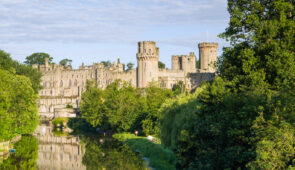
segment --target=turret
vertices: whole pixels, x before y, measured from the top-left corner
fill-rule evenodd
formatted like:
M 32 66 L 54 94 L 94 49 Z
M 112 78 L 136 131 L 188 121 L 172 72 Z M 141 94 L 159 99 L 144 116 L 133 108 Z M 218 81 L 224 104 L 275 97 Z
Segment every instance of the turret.
M 216 68 L 215 65 L 217 62 L 217 54 L 218 44 L 216 43 L 200 43 L 199 45 L 198 43 L 199 50 L 200 68 L 202 70 L 208 72 L 216 72 Z
M 142 42 L 138 42 L 137 65 L 138 63 L 137 74 L 137 84 L 138 88 L 142 88 L 147 87 L 150 82 L 154 81 L 158 81 L 158 67 L 159 53 L 159 49 L 160 48 L 156 47 L 156 43 L 152 41 L 144 41 Z

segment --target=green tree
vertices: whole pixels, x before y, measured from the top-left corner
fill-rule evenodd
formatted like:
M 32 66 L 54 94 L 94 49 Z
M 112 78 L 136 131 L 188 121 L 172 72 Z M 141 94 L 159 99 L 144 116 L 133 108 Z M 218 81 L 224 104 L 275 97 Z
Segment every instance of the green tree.
M 143 125 L 142 125 L 144 133 L 147 135 L 157 135 L 159 132 L 159 126 L 158 122 L 160 115 L 159 110 L 161 106 L 166 99 L 174 97 L 173 96 L 173 94 L 171 90 L 166 89 L 162 89 L 152 82 L 149 85 L 145 90 L 146 97 L 146 101 L 147 113 L 146 118 L 142 121 Z
M 158 68 L 161 69 L 165 69 L 166 68 L 164 63 L 160 61 L 158 61 Z
M 102 125 L 103 122 L 105 117 L 105 111 L 104 100 L 105 102 L 104 95 L 104 91 L 96 87 L 96 83 L 93 81 L 87 81 L 86 90 L 82 95 L 82 97 L 80 107 L 81 113 L 83 118 L 85 118 L 87 122 L 88 122 L 94 127 L 98 127 L 96 126 Z
M 0 141 L 8 140 L 20 134 L 29 134 L 33 132 L 37 126 L 38 122 L 37 94 L 35 94 L 30 81 L 28 77 L 17 75 L 12 74 L 7 71 L 0 69 L 0 130 Z
M 133 69 L 134 65 L 134 64 L 130 62 L 127 64 L 127 68 L 126 71 L 129 71 Z
M 36 94 L 38 94 L 39 90 L 42 88 L 41 83 L 41 78 L 42 74 L 36 69 L 34 69 L 30 66 L 24 64 L 20 64 L 19 62 L 12 60 L 12 59 L 9 54 L 4 52 L 5 51 L 0 50 L 0 69 L 6 70 L 13 74 L 22 75 L 23 75 L 30 78 L 32 84 L 32 88 L 33 88 Z
M 144 105 L 141 98 L 140 93 L 133 87 L 128 83 L 124 82 L 116 81 L 115 82 L 109 85 L 106 89 L 105 106 L 106 104 L 106 113 L 110 124 L 112 128 L 117 130 L 118 131 L 133 131 L 134 129 L 141 128 L 140 125 L 141 120 L 144 109 Z
M 26 57 L 26 59 L 25 63 L 29 65 L 37 64 L 42 65 L 40 64 L 45 64 L 45 58 L 48 58 L 49 59 L 49 63 L 51 63 L 53 58 L 52 57 L 51 58 L 49 54 L 45 53 L 35 53 L 31 54 L 32 55 Z
M 72 60 L 68 59 L 64 59 L 60 61 L 59 64 L 63 66 L 71 66 Z
M 174 85 L 172 89 L 175 95 L 176 93 L 176 95 L 184 93 L 186 90 L 186 89 L 185 85 L 183 81 L 178 81 L 177 84 Z
M 295 11 L 294 6 L 295 1 L 283 1 L 279 0 L 267 1 L 262 0 L 248 1 L 242 1 L 228 0 L 228 10 L 230 14 L 230 23 L 228 28 L 220 36 L 230 41 L 232 46 L 225 49 L 222 58 L 222 63 L 220 67 L 222 77 L 235 82 L 243 88 L 253 86 L 257 88 L 259 85 L 263 88 L 269 86 L 273 89 L 277 89 L 291 82 L 294 82 L 295 72 L 295 63 L 294 59 L 295 55 L 295 49 L 294 44 L 295 38 L 294 34 L 295 24 L 294 15 Z
M 257 0 L 253 1 L 235 0 L 228 0 L 228 10 L 230 14 L 230 25 L 220 36 L 231 41 L 231 47 L 225 48 L 219 65 L 220 76 L 212 82 L 203 84 L 194 94 L 186 96 L 181 95 L 176 99 L 163 104 L 161 111 L 161 138 L 164 145 L 174 150 L 178 158 L 177 168 L 182 169 L 282 169 L 294 168 L 295 153 L 294 144 L 295 102 L 294 104 L 295 92 L 294 88 L 295 82 L 295 59 L 294 52 L 295 32 L 294 7 L 295 1 L 285 1 L 277 0 L 269 1 Z

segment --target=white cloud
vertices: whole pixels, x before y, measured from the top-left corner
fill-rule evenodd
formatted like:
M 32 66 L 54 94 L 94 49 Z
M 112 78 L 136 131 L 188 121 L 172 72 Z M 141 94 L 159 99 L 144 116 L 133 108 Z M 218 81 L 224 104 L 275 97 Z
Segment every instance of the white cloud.
M 176 25 L 199 26 L 206 26 L 218 27 L 226 22 L 227 14 L 225 10 L 226 6 L 226 0 L 213 0 L 211 1 L 201 0 L 123 0 L 31 0 L 0 0 L 0 44 L 11 43 L 38 42 L 48 41 L 57 42 L 124 42 L 129 43 L 136 40 L 136 35 L 150 27 L 157 26 L 169 26 L 173 27 Z

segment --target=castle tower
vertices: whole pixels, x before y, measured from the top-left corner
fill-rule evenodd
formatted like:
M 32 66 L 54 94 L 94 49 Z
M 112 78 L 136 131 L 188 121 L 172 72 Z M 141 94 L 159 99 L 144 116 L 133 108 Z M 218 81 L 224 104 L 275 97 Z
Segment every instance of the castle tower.
M 172 70 L 180 70 L 180 64 L 181 64 L 179 60 L 180 57 L 177 55 L 173 55 L 172 58 Z
M 138 68 L 137 69 L 137 86 L 138 88 L 142 88 L 147 87 L 149 82 L 156 81 L 158 81 L 158 67 L 159 53 L 159 49 L 160 48 L 156 47 L 156 43 L 152 41 L 144 41 L 142 42 L 138 42 L 137 64 Z
M 205 71 L 208 72 L 216 72 L 215 63 L 217 63 L 217 52 L 218 44 L 216 43 L 200 43 L 199 45 L 198 43 L 199 50 L 200 68 L 200 69 Z

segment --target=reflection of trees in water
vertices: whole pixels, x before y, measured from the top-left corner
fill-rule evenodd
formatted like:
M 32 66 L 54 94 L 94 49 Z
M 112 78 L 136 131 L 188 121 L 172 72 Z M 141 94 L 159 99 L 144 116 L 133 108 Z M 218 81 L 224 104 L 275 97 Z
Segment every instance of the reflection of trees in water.
M 143 160 L 134 152 L 127 146 L 112 138 L 104 138 L 103 144 L 99 143 L 98 139 L 96 137 L 95 141 L 94 139 L 84 139 L 85 142 L 86 140 L 86 152 L 84 156 L 83 157 L 83 161 L 82 163 L 87 166 L 87 169 L 92 169 L 90 170 L 99 169 L 126 169 L 131 170 L 136 169 L 146 169 Z
M 38 143 L 37 139 L 33 136 L 28 136 L 30 135 L 26 136 L 22 136 L 21 140 L 14 145 L 15 150 L 16 148 L 16 153 L 13 154 L 6 160 L 0 165 L 0 169 L 7 170 L 20 170 L 25 169 L 32 170 L 37 169 L 37 160 L 36 162 L 38 155 Z

